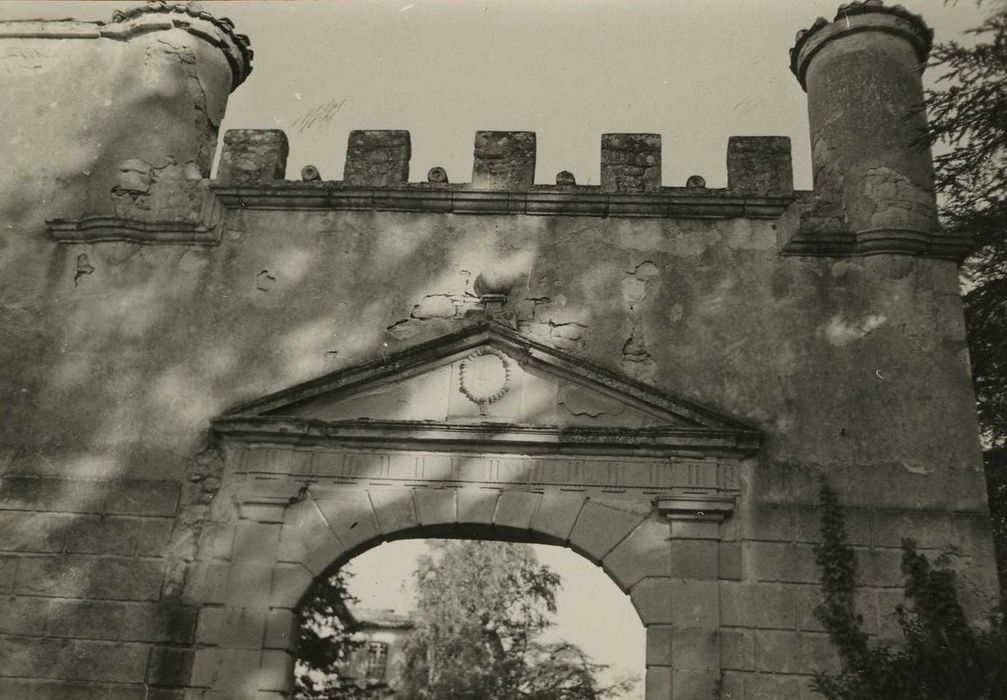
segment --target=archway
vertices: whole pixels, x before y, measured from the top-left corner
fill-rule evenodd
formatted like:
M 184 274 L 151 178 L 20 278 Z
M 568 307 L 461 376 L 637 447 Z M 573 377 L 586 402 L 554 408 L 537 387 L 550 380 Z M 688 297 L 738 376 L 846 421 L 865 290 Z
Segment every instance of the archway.
M 417 623 L 429 634 L 461 608 L 490 613 L 501 636 L 472 629 L 462 635 L 468 640 L 482 639 L 489 647 L 462 645 L 463 654 L 472 649 L 508 650 L 516 643 L 514 660 L 503 664 L 492 650 L 486 658 L 476 651 L 468 663 L 484 669 L 483 663 L 501 663 L 509 684 L 564 682 L 615 686 L 632 677 L 617 697 L 643 698 L 646 630 L 628 594 L 619 588 L 605 571 L 568 547 L 545 544 L 527 532 L 461 525 L 449 529 L 422 530 L 407 538 L 394 538 L 358 553 L 341 566 L 333 566 L 316 578 L 299 607 L 300 634 L 312 629 L 323 637 L 351 621 L 355 632 L 337 635 L 335 646 L 309 633 L 309 647 L 298 650 L 296 678 L 303 678 L 308 685 L 332 680 L 318 669 L 340 648 L 346 655 L 339 667 L 340 684 L 393 691 L 418 682 L 415 667 L 408 673 L 407 651 Z M 462 666 L 447 674 L 463 684 L 486 682 L 476 677 L 466 679 L 468 667 Z M 338 605 L 344 591 L 350 602 L 330 625 L 325 619 Z M 439 641 L 449 647 L 457 643 L 449 633 Z M 591 668 L 581 653 L 607 668 Z M 323 583 L 339 573 L 335 590 Z M 478 614 L 455 618 L 463 622 L 480 618 Z M 346 647 L 341 641 L 353 638 L 357 644 Z M 540 653 L 544 650 L 561 650 L 557 656 Z M 552 601 L 557 606 L 549 612 L 546 601 Z M 456 593 L 444 597 L 448 588 Z M 429 581 L 440 582 L 431 589 Z
M 647 630 L 646 700 L 709 695 L 719 675 L 719 581 L 724 553 L 720 524 L 731 515 L 739 493 L 738 464 L 759 445 L 759 433 L 725 418 L 589 365 L 492 324 L 479 326 L 364 367 L 350 369 L 245 405 L 214 421 L 214 430 L 223 446 L 226 462 L 213 523 L 202 538 L 197 591 L 203 605 L 192 685 L 207 689 L 211 697 L 275 699 L 290 697 L 296 608 L 314 578 L 333 565 L 386 540 L 407 537 L 483 537 L 564 545 L 601 567 L 630 598 Z M 397 411 L 404 397 L 424 396 L 405 421 Z M 483 367 L 488 376 L 472 378 Z

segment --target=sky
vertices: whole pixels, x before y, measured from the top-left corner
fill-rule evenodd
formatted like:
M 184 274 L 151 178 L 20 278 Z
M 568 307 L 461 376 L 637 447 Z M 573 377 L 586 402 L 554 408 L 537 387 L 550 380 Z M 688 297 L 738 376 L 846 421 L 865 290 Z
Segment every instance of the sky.
M 789 69 L 789 49 L 798 30 L 809 26 L 819 14 L 832 18 L 840 0 L 291 0 L 280 2 L 230 0 L 201 2 L 208 11 L 233 18 L 239 31 L 250 36 L 256 56 L 250 78 L 232 94 L 223 128 L 283 128 L 291 141 L 288 179 L 297 179 L 304 164 L 317 165 L 324 179 L 341 180 L 347 135 L 351 129 L 408 129 L 412 135 L 411 180 L 423 182 L 430 167 L 444 166 L 452 182 L 470 181 L 474 132 L 481 129 L 530 130 L 538 134 L 537 183 L 550 184 L 559 170 L 572 170 L 580 184 L 598 184 L 601 133 L 622 131 L 662 133 L 664 184 L 681 186 L 691 174 L 702 174 L 711 188 L 726 185 L 726 144 L 731 135 L 783 135 L 792 137 L 796 187 L 810 188 L 810 158 L 805 96 Z M 902 4 L 923 15 L 935 29 L 937 41 L 952 39 L 981 20 L 983 13 L 974 0 L 908 0 Z M 0 2 L 0 18 L 50 17 L 109 19 L 113 8 L 136 4 L 116 2 L 20 2 Z M 306 119 L 313 113 L 328 118 Z
M 283 2 L 202 2 L 204 9 L 233 19 L 238 31 L 249 35 L 255 52 L 254 71 L 231 97 L 222 128 L 281 128 L 290 139 L 287 179 L 297 179 L 304 164 L 317 165 L 324 179 L 341 180 L 347 137 L 351 129 L 408 129 L 412 136 L 411 180 L 423 182 L 430 167 L 444 166 L 452 183 L 470 180 L 474 132 L 483 129 L 536 131 L 538 138 L 537 183 L 553 183 L 557 171 L 572 170 L 580 184 L 598 184 L 600 135 L 609 132 L 654 132 L 662 134 L 664 185 L 683 185 L 690 175 L 701 174 L 712 188 L 726 186 L 726 145 L 731 135 L 785 135 L 792 139 L 796 187 L 811 188 L 806 98 L 789 69 L 789 51 L 797 31 L 810 26 L 817 16 L 833 17 L 840 0 L 289 0 Z M 540 547 L 538 556 L 562 575 L 566 588 L 559 601 L 559 632 L 603 663 L 642 674 L 645 633 L 627 597 L 596 567 L 568 550 Z M 385 544 L 353 560 L 354 592 L 366 606 L 404 609 L 409 606 L 408 583 L 423 541 Z M 939 42 L 960 38 L 962 30 L 978 25 L 984 13 L 973 0 L 904 0 L 903 5 L 927 18 Z M 112 10 L 137 3 L 8 1 L 0 4 L 0 19 L 73 17 L 89 20 L 109 20 Z

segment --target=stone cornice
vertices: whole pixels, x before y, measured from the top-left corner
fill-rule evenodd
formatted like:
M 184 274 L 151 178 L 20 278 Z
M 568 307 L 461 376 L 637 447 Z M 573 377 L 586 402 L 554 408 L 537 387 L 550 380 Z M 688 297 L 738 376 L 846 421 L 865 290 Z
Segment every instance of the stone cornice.
M 933 33 L 921 16 L 909 11 L 901 5 L 886 6 L 879 0 L 864 0 L 860 2 L 851 2 L 840 6 L 832 23 L 820 16 L 808 30 L 802 30 L 797 33 L 794 46 L 790 52 L 792 71 L 802 86 L 806 87 L 805 79 L 807 67 L 812 57 L 828 43 L 840 37 L 864 31 L 878 31 L 902 37 L 911 43 L 921 62 L 925 63 L 932 45 Z
M 228 208 L 283 210 L 364 210 L 472 214 L 505 214 L 659 218 L 720 219 L 738 218 L 777 219 L 794 200 L 794 196 L 748 196 L 735 194 L 725 190 L 709 190 L 699 193 L 682 188 L 666 188 L 661 192 L 645 194 L 610 193 L 595 187 L 537 187 L 528 192 L 475 190 L 462 185 L 436 187 L 414 184 L 393 188 L 372 188 L 348 187 L 340 182 L 307 183 L 284 181 L 260 187 L 213 184 L 212 190 Z
M 684 451 L 691 453 L 701 450 L 721 454 L 750 454 L 758 449 L 762 436 L 754 432 L 697 428 L 569 428 L 487 423 L 469 424 L 359 420 L 329 422 L 282 416 L 224 416 L 213 420 L 212 429 L 216 434 L 241 442 L 310 446 L 337 444 L 405 449 L 435 449 L 439 451 L 470 451 L 533 454 L 609 454 L 655 456 L 669 456 Z
M 855 232 L 845 230 L 825 232 L 802 229 L 781 246 L 781 254 L 787 256 L 848 257 L 887 254 L 899 254 L 948 260 L 961 263 L 971 250 L 975 240 L 970 236 L 953 235 L 942 232 L 930 233 L 912 230 L 884 229 Z
M 970 236 L 957 235 L 937 229 L 932 231 L 909 228 L 881 227 L 855 231 L 850 229 L 839 205 L 810 191 L 797 192 L 797 206 L 800 221 L 796 231 L 787 239 L 785 229 L 780 229 L 779 249 L 783 256 L 848 257 L 886 254 L 899 254 L 950 260 L 960 264 L 971 251 L 975 240 Z
M 655 194 L 604 193 L 597 188 L 584 187 L 571 190 L 556 188 L 537 188 L 528 192 L 482 191 L 456 186 L 435 189 L 418 184 L 395 188 L 357 188 L 344 186 L 341 182 L 300 183 L 282 181 L 267 187 L 227 186 L 211 182 L 198 210 L 155 213 L 147 220 L 137 220 L 111 215 L 94 215 L 73 219 L 54 219 L 47 222 L 50 235 L 59 243 L 122 241 L 155 244 L 217 245 L 220 241 L 221 227 L 226 211 L 251 210 L 308 211 L 371 211 L 479 215 L 573 216 L 624 218 L 708 219 L 778 219 L 794 200 L 793 196 L 760 197 L 731 194 L 724 190 L 698 194 L 677 187 Z

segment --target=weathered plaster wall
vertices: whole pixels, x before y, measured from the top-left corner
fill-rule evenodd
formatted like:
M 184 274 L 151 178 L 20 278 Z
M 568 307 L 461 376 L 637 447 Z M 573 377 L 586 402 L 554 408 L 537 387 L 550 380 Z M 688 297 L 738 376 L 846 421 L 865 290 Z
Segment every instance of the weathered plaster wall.
M 8 21 L 0 24 L 0 86 L 5 98 L 0 108 L 4 162 L 0 170 L 0 214 L 9 233 L 22 232 L 6 243 L 13 246 L 51 218 L 113 212 L 159 179 L 197 179 L 208 176 L 228 95 L 250 71 L 248 39 L 232 32 L 229 23 L 188 8 L 162 5 L 160 10 L 118 13 L 112 22 L 53 21 Z
M 996 592 L 974 406 L 954 260 L 892 252 L 867 257 L 782 255 L 780 246 L 809 225 L 798 210 L 829 191 L 806 193 L 780 217 L 642 218 L 326 210 L 281 203 L 271 209 L 220 209 L 219 245 L 53 240 L 43 220 L 103 214 L 146 223 L 210 197 L 205 175 L 232 68 L 190 33 L 174 25 L 122 43 L 95 37 L 54 42 L 26 36 L 1 45 L 13 69 L 5 75 L 4 138 L 10 155 L 0 172 L 0 407 L 0 697 L 150 697 L 144 683 L 177 700 L 193 676 L 194 650 L 215 634 L 212 606 L 200 612 L 189 575 L 211 508 L 228 511 L 221 489 L 222 456 L 209 441 L 208 422 L 230 405 L 457 330 L 481 314 L 480 295 L 501 279 L 515 280 L 499 317 L 520 331 L 587 360 L 756 426 L 766 434 L 761 451 L 742 465 L 739 510 L 718 531 L 717 563 L 700 589 L 718 601 L 718 666 L 733 697 L 800 698 L 808 673 L 836 662 L 811 612 L 816 600 L 817 474 L 827 474 L 849 509 L 851 539 L 861 553 L 864 622 L 871 633 L 893 635 L 892 609 L 900 594 L 899 539 L 912 534 L 926 551 L 951 553 L 976 613 Z M 636 166 L 619 160 L 611 197 L 660 191 L 647 160 L 661 157 L 653 134 L 628 139 Z M 261 135 L 253 162 L 227 157 L 229 183 L 269 188 L 282 169 L 270 151 L 286 147 L 276 135 Z M 526 189 L 533 137 L 520 137 L 521 153 L 499 162 L 481 186 Z M 364 186 L 399 186 L 408 169 L 408 142 L 397 137 L 394 164 L 350 169 Z M 670 645 L 654 628 L 650 662 L 665 669 L 649 677 L 648 700 L 671 695 Z M 748 206 L 768 190 L 789 190 L 788 170 L 770 169 L 732 180 L 735 194 L 756 183 Z M 476 146 L 494 159 L 509 137 L 484 131 Z M 160 189 L 137 159 L 159 169 L 188 183 Z M 682 577 L 699 580 L 703 564 L 683 553 Z M 268 664 L 255 639 L 243 654 L 255 669 Z M 377 147 L 366 134 L 356 142 L 362 159 Z M 772 142 L 773 159 L 785 158 L 783 143 Z M 100 52 L 79 52 L 82 44 L 102 45 Z M 276 610 L 290 620 L 290 600 Z
M 200 248 L 114 243 L 62 246 L 38 240 L 34 255 L 4 259 L 4 279 L 23 279 L 18 306 L 8 311 L 1 384 L 8 387 L 3 502 L 5 508 L 106 513 L 106 518 L 68 516 L 46 527 L 52 554 L 8 561 L 8 592 L 20 595 L 101 596 L 110 560 L 57 554 L 88 532 L 97 552 L 163 554 L 167 523 L 150 516 L 172 516 L 177 495 L 196 473 L 209 420 L 228 406 L 456 329 L 478 272 L 505 266 L 521 270 L 516 292 L 505 306 L 520 329 L 600 364 L 755 424 L 768 434 L 764 449 L 744 476 L 747 494 L 735 534 L 747 540 L 743 560 L 749 584 L 728 584 L 725 595 L 739 597 L 734 624 L 792 629 L 808 623 L 781 609 L 779 619 L 766 623 L 766 605 L 793 606 L 793 590 L 758 582 L 798 576 L 802 595 L 814 599 L 816 575 L 809 545 L 758 544 L 814 540 L 815 473 L 827 473 L 852 507 L 861 543 L 891 548 L 865 566 L 872 580 L 898 587 L 898 538 L 913 533 L 929 548 L 953 549 L 974 565 L 966 582 L 980 594 L 993 590 L 985 526 L 982 478 L 954 263 L 899 257 L 844 260 L 779 258 L 774 227 L 793 224 L 732 220 L 720 222 L 605 221 L 596 219 L 347 213 L 245 212 L 227 219 L 220 247 Z M 153 479 L 155 484 L 137 486 L 136 521 L 124 521 L 103 486 L 36 481 L 26 475 L 83 479 Z M 126 594 L 159 598 L 160 564 L 142 560 L 149 581 Z M 81 275 L 76 260 L 86 253 L 94 270 Z M 121 528 L 130 532 L 105 541 L 96 533 Z M 151 528 L 158 542 L 135 544 Z M 165 591 L 181 587 L 170 571 Z M 897 587 L 880 590 L 886 603 Z

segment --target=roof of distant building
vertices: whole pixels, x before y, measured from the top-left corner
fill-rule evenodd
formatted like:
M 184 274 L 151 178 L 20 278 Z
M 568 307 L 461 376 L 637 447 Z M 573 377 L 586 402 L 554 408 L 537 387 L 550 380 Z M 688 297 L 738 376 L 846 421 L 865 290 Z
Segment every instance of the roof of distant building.
M 410 615 L 405 613 L 399 613 L 392 609 L 366 608 L 355 608 L 350 611 L 351 616 L 361 627 L 370 628 L 401 629 L 408 629 L 414 627 L 415 623 Z

